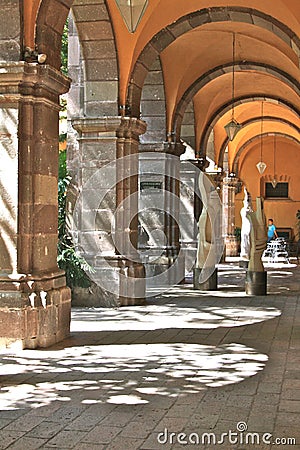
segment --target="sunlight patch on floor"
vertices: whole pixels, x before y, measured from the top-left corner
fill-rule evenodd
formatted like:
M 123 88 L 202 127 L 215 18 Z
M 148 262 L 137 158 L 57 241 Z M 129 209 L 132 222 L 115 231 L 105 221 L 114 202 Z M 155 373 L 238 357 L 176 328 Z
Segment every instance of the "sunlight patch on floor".
M 141 306 L 137 308 L 124 307 L 118 310 L 108 310 L 97 308 L 81 310 L 74 310 L 72 316 L 71 331 L 76 332 L 87 331 L 91 332 L 100 331 L 152 330 L 177 328 L 213 329 L 220 327 L 242 326 L 252 324 L 271 319 L 280 315 L 281 311 L 272 307 L 252 307 L 248 306 L 232 307 L 228 306 L 218 307 L 181 307 L 177 305 L 167 304 L 169 305 L 148 305 L 144 307 Z
M 161 344 L 101 345 L 85 347 L 74 347 L 53 351 L 23 351 L 21 356 L 6 355 L 1 358 L 0 377 L 2 384 L 0 395 L 0 408 L 5 410 L 28 407 L 35 408 L 45 406 L 55 401 L 66 402 L 77 401 L 82 404 L 104 403 L 129 404 L 147 403 L 153 401 L 159 396 L 171 397 L 199 392 L 209 387 L 217 387 L 240 382 L 263 369 L 268 357 L 249 347 L 234 343 L 217 347 L 205 345 L 176 343 L 178 344 Z M 28 378 L 18 384 L 2 382 L 8 378 L 8 374 L 28 374 Z

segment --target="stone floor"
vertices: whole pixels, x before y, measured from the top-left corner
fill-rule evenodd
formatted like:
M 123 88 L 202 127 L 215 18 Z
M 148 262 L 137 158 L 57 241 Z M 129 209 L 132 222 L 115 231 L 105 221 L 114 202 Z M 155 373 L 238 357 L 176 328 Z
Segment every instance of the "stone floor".
M 149 299 L 147 306 L 116 309 L 74 309 L 71 337 L 59 345 L 45 350 L 7 351 L 0 355 L 0 448 L 20 450 L 42 448 L 75 449 L 135 449 L 206 448 L 239 449 L 300 448 L 300 274 L 300 266 L 279 266 L 268 267 L 269 295 L 264 297 L 248 297 L 243 293 L 244 271 L 232 263 L 221 266 L 219 271 L 220 289 L 209 294 L 193 291 L 189 284 L 170 289 L 155 299 Z

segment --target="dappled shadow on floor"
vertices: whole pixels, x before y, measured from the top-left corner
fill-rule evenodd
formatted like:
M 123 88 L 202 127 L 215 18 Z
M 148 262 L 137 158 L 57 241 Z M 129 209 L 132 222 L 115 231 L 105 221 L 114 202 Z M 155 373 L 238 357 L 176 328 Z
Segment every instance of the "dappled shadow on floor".
M 217 387 L 240 382 L 262 370 L 268 358 L 255 350 L 239 344 L 222 345 L 217 347 L 205 345 L 176 343 L 172 344 L 158 344 L 149 345 L 145 344 L 120 345 L 87 345 L 83 347 L 76 346 L 59 350 L 33 351 L 27 350 L 15 355 L 3 355 L 1 359 L 0 372 L 0 410 L 20 408 L 35 408 L 48 405 L 56 401 L 67 403 L 86 405 L 107 403 L 118 404 L 145 404 L 151 402 L 155 405 L 159 398 L 163 397 L 167 399 L 197 393 L 210 387 Z
M 53 404 L 76 405 L 87 407 L 94 405 L 134 405 L 143 407 L 149 404 L 154 408 L 162 402 L 167 405 L 174 397 L 187 396 L 223 386 L 232 386 L 255 375 L 263 369 L 269 357 L 253 347 L 254 341 L 243 343 L 218 338 L 219 331 L 229 336 L 231 329 L 247 327 L 270 320 L 277 321 L 281 313 L 280 309 L 288 299 L 282 296 L 270 296 L 257 298 L 247 297 L 238 292 L 234 294 L 224 286 L 221 292 L 208 294 L 193 290 L 190 285 L 171 288 L 156 298 L 148 299 L 148 304 L 144 306 L 113 309 L 90 308 L 74 309 L 72 313 L 72 337 L 47 350 L 27 350 L 20 352 L 2 354 L 0 360 L 0 409 L 6 411 L 11 409 L 48 407 Z M 294 277 L 288 271 L 273 269 L 270 275 L 280 287 L 282 280 L 290 280 Z M 230 267 L 222 274 L 230 280 Z
M 206 329 L 212 329 L 220 327 L 233 327 L 247 325 L 263 321 L 279 316 L 281 312 L 279 309 L 269 306 L 257 306 L 243 305 L 236 302 L 225 301 L 221 304 L 210 306 L 202 305 L 195 302 L 187 304 L 185 298 L 178 299 L 175 293 L 171 292 L 163 297 L 164 304 L 154 303 L 138 307 L 123 307 L 117 310 L 98 308 L 74 309 L 72 316 L 72 331 L 76 332 L 89 331 L 123 331 L 138 330 L 179 329 L 191 328 Z
M 50 405 L 54 402 L 61 402 L 84 405 L 103 404 L 129 404 L 144 405 L 150 403 L 155 407 L 160 398 L 167 402 L 174 397 L 193 395 L 207 389 L 230 385 L 240 382 L 256 374 L 263 369 L 268 357 L 251 347 L 235 342 L 221 344 L 217 337 L 206 340 L 206 336 L 218 328 L 226 335 L 234 327 L 243 327 L 279 317 L 281 313 L 279 309 L 269 306 L 243 304 L 243 302 L 225 298 L 223 304 L 207 299 L 204 305 L 191 301 L 190 297 L 175 298 L 171 295 L 160 299 L 160 304 L 155 303 L 139 307 L 124 307 L 117 309 L 75 309 L 72 314 L 72 337 L 49 349 L 41 350 L 27 350 L 13 354 L 4 354 L 0 360 L 0 409 L 33 408 Z
M 265 263 L 264 265 L 267 272 L 268 288 L 268 294 L 275 295 L 297 295 L 300 291 L 300 266 L 295 264 L 273 263 Z M 228 296 L 246 296 L 245 291 L 245 283 L 246 269 L 239 267 L 237 262 L 233 263 L 226 263 L 218 265 L 218 290 L 213 292 L 214 293 L 209 292 L 209 295 L 222 298 Z M 186 279 L 186 286 L 192 287 L 193 282 L 192 273 Z M 208 292 L 200 291 L 198 296 L 204 296 L 208 295 Z

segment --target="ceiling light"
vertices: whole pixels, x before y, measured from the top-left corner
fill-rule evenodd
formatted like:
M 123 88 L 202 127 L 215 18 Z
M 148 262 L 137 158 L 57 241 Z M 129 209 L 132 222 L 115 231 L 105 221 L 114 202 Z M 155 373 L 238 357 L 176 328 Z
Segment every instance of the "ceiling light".
M 241 123 L 240 125 L 234 118 L 223 128 L 225 128 L 227 135 L 230 141 L 233 141 L 234 138 L 238 132 L 242 127 Z
M 266 164 L 264 162 L 260 161 L 260 162 L 256 164 L 256 166 L 260 174 L 262 175 L 266 168 Z
M 134 33 L 140 21 L 144 14 L 148 4 L 148 0 L 116 0 L 117 5 L 119 9 L 125 23 L 130 33 Z
M 261 130 L 260 149 L 260 159 L 259 163 L 256 164 L 256 166 L 261 176 L 265 170 L 267 166 L 263 161 L 262 159 L 263 147 L 263 118 L 264 118 L 263 114 L 264 114 L 263 110 L 263 106 L 264 104 L 262 100 L 261 111 Z

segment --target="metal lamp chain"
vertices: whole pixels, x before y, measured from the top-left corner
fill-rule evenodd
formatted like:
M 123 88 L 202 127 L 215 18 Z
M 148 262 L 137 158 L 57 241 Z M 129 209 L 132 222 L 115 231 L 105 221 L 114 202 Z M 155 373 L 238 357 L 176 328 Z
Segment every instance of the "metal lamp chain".
M 233 37 L 232 56 L 233 65 L 232 74 L 232 121 L 234 118 L 234 106 L 235 88 L 235 39 L 236 41 L 235 33 L 233 33 Z

